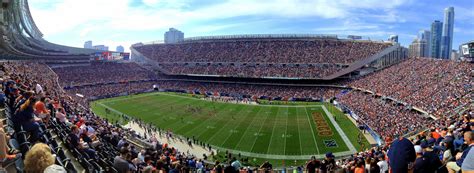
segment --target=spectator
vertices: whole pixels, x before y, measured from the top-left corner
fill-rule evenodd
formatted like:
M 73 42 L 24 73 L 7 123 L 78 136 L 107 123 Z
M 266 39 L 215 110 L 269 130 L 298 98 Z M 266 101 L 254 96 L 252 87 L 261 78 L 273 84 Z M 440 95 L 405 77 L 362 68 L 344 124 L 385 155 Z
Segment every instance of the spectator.
M 123 147 L 120 151 L 120 156 L 116 156 L 114 159 L 114 161 L 113 165 L 116 170 L 120 173 L 128 173 L 132 171 L 130 171 L 129 162 L 127 160 L 130 154 L 128 149 Z
M 378 165 L 380 169 L 380 173 L 388 173 L 388 164 L 385 160 L 385 155 L 383 154 L 379 154 L 378 157 L 379 161 L 377 162 L 377 166 Z
M 464 140 L 467 145 L 468 145 L 466 149 L 461 153 L 461 152 L 456 155 L 456 161 L 454 162 L 448 162 L 446 166 L 447 166 L 448 170 L 450 173 L 459 172 L 461 169 L 461 167 L 466 157 L 474 144 L 474 135 L 472 131 L 468 131 L 464 133 Z
M 266 173 L 268 172 L 272 172 L 271 171 L 273 168 L 272 164 L 268 161 L 265 161 L 260 167 L 260 169 Z
M 362 159 L 358 159 L 356 163 L 356 167 L 354 173 L 365 173 L 364 162 L 364 160 Z
M 430 168 L 429 162 L 427 158 L 423 157 L 423 150 L 421 146 L 417 145 L 414 146 L 414 147 L 416 154 L 416 159 L 414 165 L 414 173 L 421 173 L 428 172 L 429 166 Z
M 49 110 L 46 108 L 45 103 L 47 101 L 45 97 L 41 97 L 40 100 L 35 103 L 34 107 L 36 116 L 40 118 L 44 121 L 45 125 L 49 124 L 50 114 Z
M 416 158 L 416 154 L 414 149 L 414 145 L 407 139 L 403 137 L 398 137 L 391 145 L 389 151 L 388 149 L 389 164 L 391 168 L 391 172 L 394 173 L 406 173 L 413 169 L 413 165 Z
M 62 172 L 66 172 L 63 168 L 59 166 L 54 164 L 55 163 L 55 159 L 53 155 L 51 154 L 51 150 L 48 145 L 41 143 L 37 143 L 28 151 L 25 157 L 24 163 L 25 167 L 25 172 L 38 173 L 46 172 L 54 170 L 57 171 Z
M 39 123 L 41 120 L 34 117 L 34 111 L 33 106 L 36 102 L 36 98 L 32 97 L 30 97 L 25 103 L 21 105 L 19 110 L 17 111 L 12 119 L 12 120 L 15 125 L 15 127 L 18 131 L 22 126 L 25 131 L 26 131 L 30 132 L 31 136 L 30 141 L 37 141 L 39 138 L 41 133 L 39 127 L 40 129 Z
M 474 173 L 474 150 L 472 149 L 470 149 L 469 152 L 466 157 L 463 163 L 461 169 L 462 167 L 462 172 L 465 173 Z
M 239 171 L 242 166 L 239 160 L 234 157 L 232 160 L 234 161 L 231 163 L 231 166 L 237 171 Z
M 332 152 L 329 152 L 325 154 L 325 159 L 321 161 L 321 172 L 324 173 L 328 172 L 328 173 L 336 170 L 337 168 L 336 161 L 335 163 L 334 157 L 335 157 Z
M 87 153 L 87 154 L 91 159 L 96 158 L 96 155 L 94 150 L 90 148 L 90 146 L 86 143 L 85 142 L 87 141 L 81 141 L 81 134 L 80 130 L 77 126 L 73 125 L 71 128 L 71 133 L 70 133 L 68 138 L 69 142 L 72 146 L 73 147 L 83 152 Z
M 310 162 L 309 160 L 306 164 L 306 169 L 308 172 L 309 173 L 316 173 L 316 171 L 317 169 L 319 173 L 320 163 L 321 162 L 317 160 L 315 156 L 312 156 Z

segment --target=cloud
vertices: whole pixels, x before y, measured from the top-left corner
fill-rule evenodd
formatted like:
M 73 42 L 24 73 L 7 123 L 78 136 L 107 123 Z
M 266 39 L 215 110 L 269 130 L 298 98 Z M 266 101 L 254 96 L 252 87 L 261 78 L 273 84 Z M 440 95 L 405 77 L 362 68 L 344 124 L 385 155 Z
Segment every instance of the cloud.
M 217 33 L 254 32 L 263 33 L 296 31 L 303 32 L 345 33 L 385 37 L 385 34 L 400 33 L 407 33 L 408 28 L 414 25 L 413 20 L 419 23 L 427 19 L 423 11 L 410 9 L 411 5 L 419 7 L 427 6 L 427 3 L 414 0 L 392 0 L 388 1 L 374 0 L 260 0 L 171 0 L 30 0 L 30 6 L 34 20 L 47 39 L 53 38 L 62 43 L 81 46 L 84 40 L 106 40 L 111 42 L 115 40 L 124 44 L 128 44 L 141 41 L 139 39 L 147 39 L 142 41 L 161 40 L 164 32 L 168 28 L 173 27 L 183 30 L 187 36 L 199 36 L 187 33 L 210 35 Z M 456 10 L 456 16 L 472 23 L 471 19 L 474 14 L 472 8 L 455 6 Z M 117 37 L 118 32 L 129 41 L 117 40 L 124 38 Z M 236 17 L 244 19 L 235 21 Z M 423 26 L 413 31 L 415 33 Z M 144 32 L 150 35 L 144 37 Z M 293 23 L 285 21 L 294 21 Z
M 68 31 L 87 24 L 100 24 L 106 29 L 110 28 L 135 31 L 159 29 L 182 25 L 191 22 L 207 20 L 225 19 L 240 16 L 272 16 L 282 18 L 315 17 L 326 18 L 343 18 L 350 15 L 350 11 L 355 9 L 392 8 L 400 4 L 403 0 L 398 0 L 391 2 L 383 2 L 376 0 L 363 0 L 363 3 L 357 3 L 347 0 L 337 2 L 330 0 L 263 0 L 259 1 L 243 0 L 230 0 L 195 9 L 188 9 L 186 5 L 190 0 L 163 1 L 165 0 L 145 0 L 141 1 L 148 7 L 129 7 L 131 0 L 83 0 L 79 1 L 75 0 L 53 1 L 58 3 L 50 3 L 53 8 L 36 8 L 36 6 L 46 2 L 46 0 L 39 0 L 32 3 L 32 13 L 39 27 L 46 35 Z M 391 18 L 395 18 L 395 14 L 391 14 Z

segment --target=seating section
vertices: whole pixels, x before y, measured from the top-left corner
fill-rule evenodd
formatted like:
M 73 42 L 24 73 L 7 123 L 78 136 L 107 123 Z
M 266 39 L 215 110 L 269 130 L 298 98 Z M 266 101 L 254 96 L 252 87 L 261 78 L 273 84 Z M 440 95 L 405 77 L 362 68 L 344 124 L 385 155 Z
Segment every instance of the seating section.
M 381 95 L 388 96 L 407 103 L 413 106 L 418 107 L 437 117 L 442 117 L 458 106 L 468 104 L 472 97 L 473 87 L 472 79 L 473 77 L 472 69 L 474 69 L 474 64 L 462 62 L 461 63 L 447 60 L 442 60 L 427 58 L 412 58 L 403 62 L 350 83 L 349 85 L 353 87 L 363 88 L 372 91 Z
M 337 65 L 333 65 L 319 64 L 315 65 L 311 64 L 306 64 L 276 65 L 271 64 L 251 65 L 241 65 L 237 66 L 231 65 L 221 65 L 217 64 L 207 65 L 188 65 L 166 64 L 162 64 L 161 67 L 171 74 L 178 74 L 182 75 L 191 74 L 212 75 L 223 76 L 236 77 L 259 78 L 322 78 L 329 75 L 334 73 L 344 68 L 344 67 Z
M 103 84 L 124 82 L 137 81 L 156 80 L 156 75 L 150 71 L 147 70 L 134 63 L 126 63 L 104 62 L 93 62 L 87 66 L 72 66 L 56 68 L 53 68 L 54 72 L 58 74 L 60 83 L 63 86 L 77 86 L 95 84 Z
M 403 135 L 412 132 L 417 132 L 423 129 L 432 122 L 431 118 L 422 115 L 402 105 L 389 101 L 374 97 L 373 95 L 356 91 L 354 91 L 342 96 L 338 101 L 347 106 L 360 117 L 359 123 L 367 125 L 381 136 L 392 136 L 396 134 Z M 416 122 L 418 123 L 411 123 Z
M 136 50 L 140 52 L 145 56 L 160 63 L 165 71 L 175 74 L 192 74 L 223 75 L 239 77 L 281 77 L 304 78 L 320 78 L 334 73 L 350 64 L 371 56 L 389 47 L 391 45 L 377 42 L 361 41 L 353 41 L 332 39 L 294 40 L 288 39 L 276 40 L 266 39 L 243 40 L 218 40 L 198 42 L 187 42 L 179 44 L 163 44 L 147 45 L 136 47 Z M 196 63 L 203 63 L 208 65 L 193 65 Z

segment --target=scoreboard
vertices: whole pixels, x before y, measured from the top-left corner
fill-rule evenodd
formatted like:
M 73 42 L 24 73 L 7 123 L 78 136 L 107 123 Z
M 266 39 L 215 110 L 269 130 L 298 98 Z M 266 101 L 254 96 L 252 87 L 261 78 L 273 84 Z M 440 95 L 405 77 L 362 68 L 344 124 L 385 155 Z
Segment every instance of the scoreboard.
M 472 58 L 474 58 L 474 42 L 472 42 L 468 44 L 469 56 Z
M 96 52 L 96 53 L 91 56 L 93 56 L 93 60 L 102 61 L 111 61 L 126 60 L 130 60 L 130 53 L 114 52 L 110 51 L 106 51 L 104 52 Z
M 461 45 L 460 50 L 461 48 L 460 52 L 462 57 L 467 61 L 474 62 L 474 41 Z

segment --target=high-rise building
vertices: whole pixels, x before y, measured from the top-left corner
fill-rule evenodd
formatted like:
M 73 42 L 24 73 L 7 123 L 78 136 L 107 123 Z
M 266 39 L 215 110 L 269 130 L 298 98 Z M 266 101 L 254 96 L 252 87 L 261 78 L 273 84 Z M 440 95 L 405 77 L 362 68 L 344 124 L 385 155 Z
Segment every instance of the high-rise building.
M 415 39 L 409 47 L 409 56 L 412 57 L 427 57 L 427 50 L 428 48 L 426 40 L 423 40 Z
M 116 47 L 116 52 L 118 52 L 123 53 L 124 51 L 124 47 L 120 45 Z
M 457 51 L 456 50 L 452 50 L 450 54 L 450 59 L 454 61 L 459 60 L 459 55 Z
M 430 47 L 431 53 L 431 57 L 436 58 L 441 58 L 441 43 L 442 31 L 442 27 L 443 23 L 437 20 L 436 20 L 432 23 L 431 28 L 431 49 Z
M 108 51 L 109 47 L 104 45 L 96 45 L 92 47 L 94 48 L 93 49 L 99 50 Z
M 444 19 L 442 35 L 441 44 L 441 57 L 444 59 L 449 59 L 451 54 L 453 37 L 454 21 L 454 15 L 455 15 L 453 7 L 449 7 L 444 10 Z
M 174 28 L 170 28 L 169 31 L 165 32 L 164 37 L 164 39 L 166 44 L 172 43 L 176 43 L 180 42 L 184 40 L 184 33 Z
M 421 40 L 425 40 L 427 45 L 427 48 L 429 49 L 424 50 L 427 52 L 423 53 L 427 56 L 425 57 L 431 57 L 431 32 L 427 30 L 422 30 L 419 32 L 418 39 Z
M 93 48 L 92 41 L 86 41 L 84 44 L 84 48 L 91 49 Z

